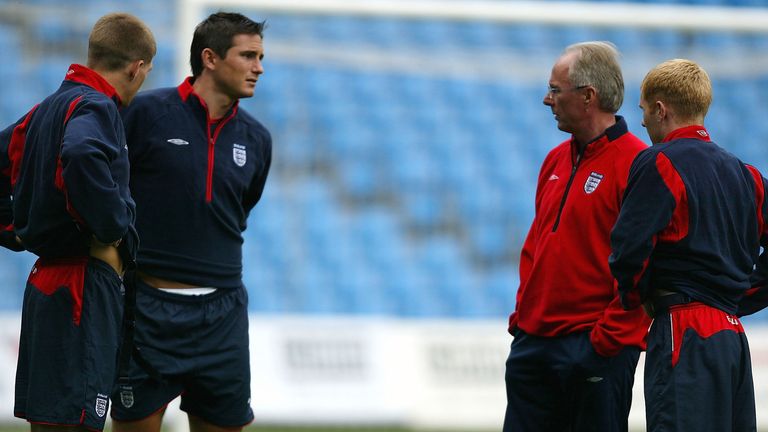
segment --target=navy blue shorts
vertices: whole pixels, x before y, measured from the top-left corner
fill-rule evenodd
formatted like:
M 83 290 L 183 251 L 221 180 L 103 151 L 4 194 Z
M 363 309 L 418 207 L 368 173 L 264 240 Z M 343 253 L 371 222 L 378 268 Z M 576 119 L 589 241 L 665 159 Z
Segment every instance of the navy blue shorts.
M 648 430 L 741 432 L 756 430 L 756 416 L 750 353 L 743 327 L 737 317 L 701 303 L 691 303 L 669 307 L 668 311 L 657 314 L 650 329 L 645 366 L 644 387 Z
M 121 278 L 108 264 L 97 259 L 84 257 L 69 259 L 39 259 L 34 266 L 27 281 L 23 302 L 22 322 L 16 380 L 14 415 L 33 423 L 80 426 L 93 430 L 103 430 L 109 406 L 109 397 L 115 382 L 123 307 L 123 290 Z
M 125 422 L 141 420 L 164 408 L 170 401 L 181 395 L 181 410 L 219 427 L 236 427 L 246 425 L 254 419 L 250 403 L 250 365 L 247 302 L 247 293 L 244 287 L 236 289 L 219 289 L 213 293 L 196 296 L 180 295 L 161 291 L 146 284 L 139 279 L 137 285 L 135 343 L 147 361 L 162 375 L 163 382 L 158 382 L 132 360 L 130 364 L 130 389 L 119 388 L 113 393 L 112 419 Z
M 506 365 L 507 408 L 503 428 L 503 432 L 587 432 L 626 432 L 628 428 L 628 416 L 631 404 L 633 383 L 640 352 L 638 347 L 625 347 L 614 357 L 601 357 L 593 348 L 588 331 L 557 337 L 541 337 L 530 335 L 518 330 L 515 335 Z

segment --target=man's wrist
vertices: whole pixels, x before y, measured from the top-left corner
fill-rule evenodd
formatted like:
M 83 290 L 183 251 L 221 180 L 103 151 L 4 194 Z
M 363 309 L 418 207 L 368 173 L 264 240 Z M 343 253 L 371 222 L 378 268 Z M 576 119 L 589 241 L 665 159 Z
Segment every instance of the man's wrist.
M 92 236 L 92 244 L 94 244 L 98 246 L 109 246 L 117 248 L 122 242 L 122 238 L 119 239 L 113 242 L 108 243 L 104 243 L 94 236 Z

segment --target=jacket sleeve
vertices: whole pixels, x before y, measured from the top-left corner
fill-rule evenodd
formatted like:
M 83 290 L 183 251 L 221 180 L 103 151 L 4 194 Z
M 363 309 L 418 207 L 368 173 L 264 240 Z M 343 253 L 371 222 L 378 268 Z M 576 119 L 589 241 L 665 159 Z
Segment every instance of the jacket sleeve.
M 260 137 L 263 145 L 263 150 L 262 159 L 264 162 L 260 172 L 256 173 L 247 191 L 246 195 L 243 199 L 243 207 L 247 215 L 260 199 L 262 195 L 271 166 L 272 150 L 272 141 L 271 136 L 267 130 L 263 129 Z
M 120 108 L 120 114 L 125 132 L 126 142 L 129 149 L 129 156 L 131 167 L 143 163 L 147 153 L 147 138 L 153 134 L 158 122 L 168 121 L 164 115 L 158 115 L 155 106 L 142 100 L 135 99 L 127 106 Z M 161 103 L 153 100 L 157 104 Z
M 514 335 L 519 319 L 517 309 L 532 268 L 537 247 L 537 243 L 539 236 L 537 230 L 538 225 L 536 216 L 535 215 L 520 254 L 519 271 L 519 285 L 516 294 L 516 300 L 515 309 L 510 315 L 508 319 L 508 332 Z M 535 198 L 535 211 L 537 216 L 540 212 L 541 194 L 545 177 L 549 177 L 546 173 L 548 168 L 552 163 L 552 153 L 549 153 L 540 167 Z
M 669 226 L 675 209 L 686 200 L 685 188 L 679 175 L 665 154 L 648 149 L 640 153 L 633 163 L 618 219 L 611 233 L 611 246 L 612 250 L 609 260 L 610 269 L 616 281 L 620 300 L 626 310 L 638 308 L 649 295 L 645 271 L 660 232 Z
M 11 167 L 8 152 L 12 131 L 16 125 L 14 124 L 0 132 L 0 245 L 7 248 L 14 250 L 12 246 L 15 242 L 15 236 L 13 228 L 13 219 L 11 189 Z
M 756 266 L 750 278 L 750 283 L 751 287 L 745 294 L 738 306 L 737 316 L 743 316 L 753 314 L 765 308 L 768 304 L 768 197 L 766 194 L 768 181 L 753 167 L 747 166 L 755 181 L 756 201 L 756 207 L 761 250 Z
M 515 309 L 509 317 L 508 322 L 508 332 L 513 335 L 517 328 L 517 324 L 519 319 L 517 313 L 517 306 L 520 302 L 525 284 L 529 277 L 536 248 L 536 240 L 537 236 L 535 232 L 536 223 L 534 219 L 525 241 L 520 255 L 519 268 L 519 286 L 516 295 L 516 302 Z
M 618 294 L 606 308 L 601 319 L 595 325 L 590 335 L 590 340 L 597 353 L 605 357 L 611 357 L 616 355 L 626 346 L 635 345 L 638 341 L 643 340 L 651 323 L 650 319 L 642 308 L 636 308 L 629 310 L 624 310 Z
M 110 100 L 84 100 L 76 109 L 66 126 L 61 149 L 62 179 L 69 210 L 101 243 L 112 243 L 124 237 L 128 230 L 132 220 L 131 210 L 121 195 L 119 187 L 112 174 L 111 165 L 122 154 L 124 144 L 122 126 L 116 107 Z
M 24 247 L 19 243 L 15 232 L 13 212 L 13 177 L 18 166 L 23 148 L 23 141 L 14 146 L 14 139 L 23 139 L 23 134 L 19 134 L 19 128 L 25 128 L 36 107 L 23 117 L 8 127 L 0 133 L 0 246 L 16 251 L 23 251 Z

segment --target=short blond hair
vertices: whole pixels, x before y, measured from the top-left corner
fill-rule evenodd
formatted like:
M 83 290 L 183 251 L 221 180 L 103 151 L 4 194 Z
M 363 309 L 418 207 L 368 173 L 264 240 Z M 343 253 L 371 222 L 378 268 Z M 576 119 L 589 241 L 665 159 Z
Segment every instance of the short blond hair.
M 672 59 L 658 65 L 648 72 L 641 85 L 641 98 L 649 103 L 659 100 L 665 103 L 683 120 L 692 120 L 705 117 L 712 102 L 712 84 L 706 71 L 693 61 L 685 59 Z
M 147 63 L 151 62 L 156 53 L 156 42 L 154 36 L 148 26 L 135 16 L 127 13 L 111 13 L 100 18 L 95 24 L 89 36 L 88 55 L 88 66 L 92 68 L 102 68 L 109 71 L 118 70 L 137 60 L 143 60 Z

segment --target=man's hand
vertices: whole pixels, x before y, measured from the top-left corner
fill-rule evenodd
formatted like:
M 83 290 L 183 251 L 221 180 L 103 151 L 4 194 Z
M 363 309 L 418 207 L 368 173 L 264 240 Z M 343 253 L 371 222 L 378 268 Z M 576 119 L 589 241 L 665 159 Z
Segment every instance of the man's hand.
M 107 263 L 122 277 L 124 273 L 124 265 L 117 249 L 121 242 L 121 239 L 108 244 L 101 242 L 92 236 L 90 248 L 90 255 Z
M 21 239 L 12 231 L 0 231 L 0 245 L 8 249 L 19 252 L 25 250 L 21 242 Z
M 651 319 L 655 318 L 655 309 L 653 305 L 653 301 L 647 300 L 642 305 L 645 312 Z
M 115 241 L 111 243 L 104 243 L 99 240 L 94 236 L 92 236 L 91 245 L 101 246 L 101 247 L 105 246 L 109 246 L 117 248 L 121 243 L 122 242 L 122 238 Z

